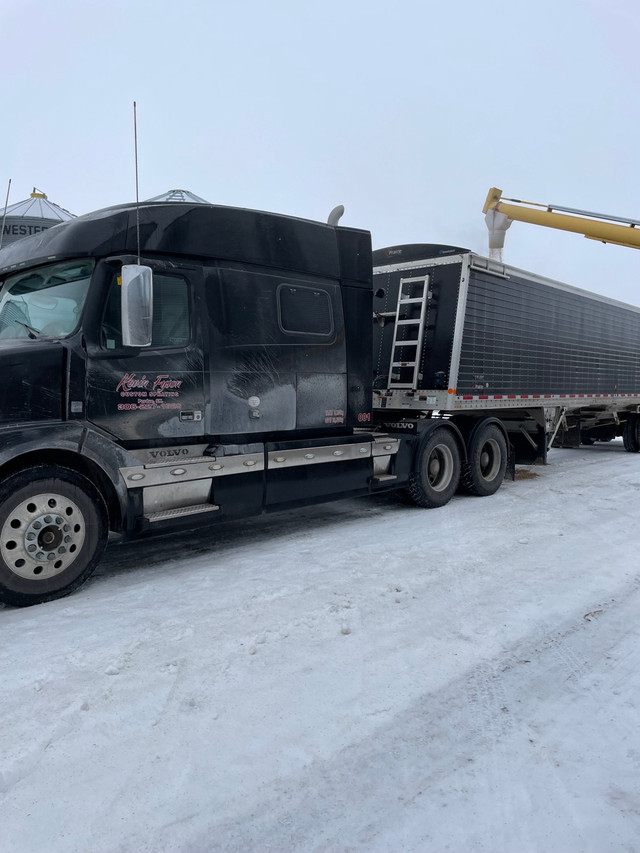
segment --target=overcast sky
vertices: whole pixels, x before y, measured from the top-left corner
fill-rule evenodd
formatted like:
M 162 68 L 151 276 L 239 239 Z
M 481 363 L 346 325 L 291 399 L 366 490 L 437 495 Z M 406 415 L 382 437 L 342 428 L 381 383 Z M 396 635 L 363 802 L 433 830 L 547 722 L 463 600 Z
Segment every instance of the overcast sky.
M 214 203 L 271 210 L 323 221 L 338 202 L 346 206 L 343 224 L 371 229 L 374 247 L 413 242 L 451 243 L 487 254 L 487 233 L 481 209 L 489 186 L 500 186 L 505 195 L 640 219 L 638 180 L 640 61 L 640 4 L 635 0 L 393 0 L 153 0 L 24 0 L 0 4 L 0 61 L 2 65 L 0 153 L 1 205 L 12 178 L 10 204 L 26 198 L 34 186 L 75 214 L 135 199 L 132 101 L 137 100 L 141 199 L 175 188 L 187 189 Z M 507 234 L 504 257 L 508 263 L 640 305 L 640 252 L 516 222 Z

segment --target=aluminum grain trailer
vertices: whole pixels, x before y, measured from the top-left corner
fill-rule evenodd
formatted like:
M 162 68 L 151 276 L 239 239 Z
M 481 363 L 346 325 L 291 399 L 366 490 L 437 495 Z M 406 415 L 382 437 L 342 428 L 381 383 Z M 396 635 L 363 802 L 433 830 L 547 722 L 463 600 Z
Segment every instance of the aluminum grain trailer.
M 496 489 L 502 477 L 498 463 L 504 449 L 495 437 L 501 432 L 514 462 L 544 461 L 552 443 L 572 446 L 622 436 L 626 451 L 640 451 L 640 308 L 636 307 L 497 262 L 458 247 L 418 243 L 374 251 L 374 412 L 388 425 L 408 429 L 416 418 L 438 419 L 460 430 L 463 478 L 472 491 L 487 493 L 486 472 Z

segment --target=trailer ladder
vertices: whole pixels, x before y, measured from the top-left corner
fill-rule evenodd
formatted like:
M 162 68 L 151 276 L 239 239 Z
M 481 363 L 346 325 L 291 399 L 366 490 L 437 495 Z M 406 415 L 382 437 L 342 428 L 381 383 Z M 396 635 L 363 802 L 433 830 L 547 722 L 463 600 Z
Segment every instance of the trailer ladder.
M 407 388 L 416 389 L 419 376 L 419 369 L 426 322 L 429 293 L 429 275 L 419 277 L 401 278 L 399 286 L 396 319 L 392 345 L 388 384 L 389 389 Z

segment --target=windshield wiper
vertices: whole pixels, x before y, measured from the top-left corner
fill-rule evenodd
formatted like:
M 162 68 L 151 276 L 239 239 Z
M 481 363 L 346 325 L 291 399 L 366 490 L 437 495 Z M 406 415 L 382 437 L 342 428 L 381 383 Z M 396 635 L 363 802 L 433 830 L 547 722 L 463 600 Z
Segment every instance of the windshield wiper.
M 37 339 L 40 333 L 40 331 L 20 320 L 16 319 L 13 322 L 18 324 L 22 326 L 27 330 L 28 336 L 31 339 Z

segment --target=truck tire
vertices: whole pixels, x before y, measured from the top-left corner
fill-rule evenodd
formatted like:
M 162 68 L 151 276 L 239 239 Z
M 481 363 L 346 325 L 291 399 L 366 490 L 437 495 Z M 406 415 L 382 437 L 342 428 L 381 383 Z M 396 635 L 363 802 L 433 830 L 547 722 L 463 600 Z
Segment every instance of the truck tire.
M 107 511 L 101 495 L 88 480 L 73 470 L 56 466 L 39 466 L 15 473 L 0 485 L 0 602 L 15 606 L 26 606 L 60 598 L 72 592 L 88 579 L 94 570 L 106 546 L 108 531 Z
M 623 430 L 623 444 L 626 451 L 635 453 L 640 452 L 640 418 L 634 414 L 630 414 L 625 422 Z
M 508 453 L 506 440 L 502 431 L 495 423 L 479 427 L 471 439 L 468 450 L 468 457 L 463 476 L 463 486 L 465 491 L 476 496 L 488 496 L 494 494 L 503 482 L 506 470 Z
M 427 508 L 434 508 L 446 505 L 455 493 L 459 482 L 461 464 L 458 444 L 452 432 L 448 429 L 438 428 L 424 439 L 417 453 L 415 469 L 409 477 L 406 492 L 414 504 Z

